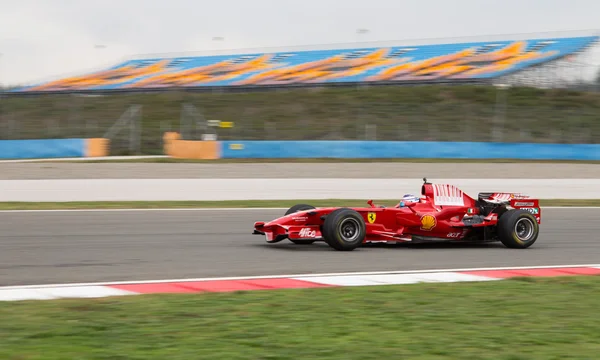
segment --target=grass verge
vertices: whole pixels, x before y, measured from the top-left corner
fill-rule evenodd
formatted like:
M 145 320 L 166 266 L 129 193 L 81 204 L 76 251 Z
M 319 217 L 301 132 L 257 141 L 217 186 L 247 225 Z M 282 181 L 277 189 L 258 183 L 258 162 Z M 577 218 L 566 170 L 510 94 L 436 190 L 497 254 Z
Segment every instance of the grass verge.
M 148 295 L 114 298 L 0 303 L 0 359 L 171 359 L 346 359 L 491 359 L 498 360 L 595 359 L 600 351 L 600 313 L 596 310 L 600 293 L 600 277 L 564 277 L 560 278 L 525 278 L 494 282 L 313 289 L 303 289 L 230 293 Z
M 287 208 L 299 203 L 310 204 L 317 207 L 336 206 L 348 206 L 352 207 L 363 206 L 367 206 L 367 199 L 329 199 L 321 200 L 301 199 L 299 200 L 243 200 L 221 201 L 120 201 L 98 202 L 0 202 L 0 210 L 37 210 L 68 209 L 142 209 L 199 208 Z M 600 206 L 600 199 L 540 199 L 541 206 L 561 206 L 565 207 L 584 206 Z M 376 205 L 395 206 L 399 201 L 399 199 L 386 199 L 382 200 L 374 200 Z

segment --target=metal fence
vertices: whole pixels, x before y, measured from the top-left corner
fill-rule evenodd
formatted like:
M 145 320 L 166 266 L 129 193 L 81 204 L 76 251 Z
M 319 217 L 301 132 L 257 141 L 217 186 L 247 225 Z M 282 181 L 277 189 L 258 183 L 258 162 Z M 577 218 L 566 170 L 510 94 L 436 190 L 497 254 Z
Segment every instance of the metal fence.
M 40 95 L 33 97 L 5 97 L 0 100 L 0 139 L 71 138 L 109 137 L 112 154 L 162 154 L 162 135 L 167 131 L 179 131 L 185 139 L 201 139 L 208 134 L 223 140 L 366 140 L 529 142 L 542 143 L 600 143 L 600 92 L 591 91 L 574 95 L 567 90 L 557 95 L 533 89 L 517 94 L 503 88 L 450 86 L 442 88 L 416 87 L 412 88 L 384 87 L 337 89 L 304 89 L 243 93 L 197 93 L 175 92 L 148 94 L 127 94 L 100 96 L 62 95 Z

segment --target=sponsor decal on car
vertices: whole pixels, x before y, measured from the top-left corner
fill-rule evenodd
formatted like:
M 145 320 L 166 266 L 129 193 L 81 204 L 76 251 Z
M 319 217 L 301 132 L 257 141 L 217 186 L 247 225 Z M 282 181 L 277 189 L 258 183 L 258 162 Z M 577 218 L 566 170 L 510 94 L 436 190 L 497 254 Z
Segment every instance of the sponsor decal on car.
M 539 208 L 523 208 L 521 209 L 529 212 L 532 214 L 539 214 Z
M 437 221 L 436 217 L 430 214 L 426 214 L 421 217 L 421 230 L 427 231 L 431 231 L 437 225 Z
M 367 216 L 368 222 L 372 224 L 375 222 L 376 218 L 376 213 L 372 212 L 369 212 Z
M 534 206 L 534 202 L 515 202 L 515 206 L 522 207 L 530 207 Z
M 452 238 L 461 238 L 467 234 L 469 230 L 470 229 L 465 228 L 460 232 L 452 232 L 447 234 L 447 237 Z
M 309 228 L 302 228 L 299 232 L 299 236 L 305 238 L 312 238 L 316 237 L 316 231 Z

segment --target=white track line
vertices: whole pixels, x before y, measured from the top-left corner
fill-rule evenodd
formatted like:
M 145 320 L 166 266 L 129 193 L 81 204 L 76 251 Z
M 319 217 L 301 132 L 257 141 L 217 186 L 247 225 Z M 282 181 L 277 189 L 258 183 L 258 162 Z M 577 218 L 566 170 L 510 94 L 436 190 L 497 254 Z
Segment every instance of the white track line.
M 316 278 L 300 277 L 292 278 L 295 280 L 305 281 L 328 285 L 339 286 L 358 286 L 389 285 L 414 284 L 421 282 L 450 282 L 485 281 L 497 281 L 503 279 L 497 278 L 473 275 L 456 272 L 436 272 L 434 273 L 390 274 L 379 275 L 359 276 L 350 275 L 344 276 L 325 276 Z
M 389 275 L 400 274 L 416 274 L 439 273 L 477 271 L 516 270 L 539 269 L 570 268 L 579 267 L 596 268 L 600 268 L 600 264 L 572 264 L 570 265 L 550 265 L 528 266 L 499 267 L 483 268 L 434 269 L 426 270 L 381 271 L 371 272 L 350 272 L 332 273 L 310 274 L 276 275 L 249 276 L 239 277 L 186 278 L 182 279 L 147 280 L 133 281 L 109 282 L 74 283 L 64 284 L 29 285 L 5 286 L 0 288 L 0 290 L 19 289 L 36 289 L 60 287 L 103 286 L 137 284 L 151 284 L 182 282 L 188 282 L 234 280 L 268 279 L 285 278 L 304 278 L 302 279 L 324 277 L 347 276 Z

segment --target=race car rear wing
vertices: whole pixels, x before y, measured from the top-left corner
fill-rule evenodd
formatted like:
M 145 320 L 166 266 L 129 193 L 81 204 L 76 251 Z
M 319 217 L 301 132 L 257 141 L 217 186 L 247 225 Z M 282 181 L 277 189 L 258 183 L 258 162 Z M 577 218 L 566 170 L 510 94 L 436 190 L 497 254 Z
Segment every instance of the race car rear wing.
M 518 193 L 511 193 L 489 192 L 479 193 L 478 196 L 479 200 L 489 203 L 496 204 L 512 204 L 513 200 L 519 200 L 530 199 L 530 196 Z
M 514 193 L 479 193 L 479 200 L 492 204 L 499 205 L 505 205 L 510 208 L 523 210 L 527 211 L 533 215 L 538 223 L 541 223 L 541 210 L 539 202 L 539 199 L 534 199 L 527 195 Z

